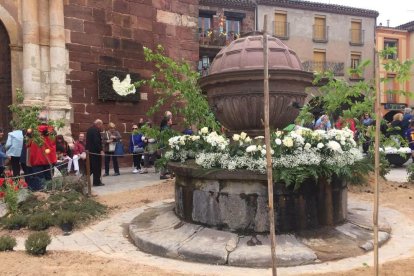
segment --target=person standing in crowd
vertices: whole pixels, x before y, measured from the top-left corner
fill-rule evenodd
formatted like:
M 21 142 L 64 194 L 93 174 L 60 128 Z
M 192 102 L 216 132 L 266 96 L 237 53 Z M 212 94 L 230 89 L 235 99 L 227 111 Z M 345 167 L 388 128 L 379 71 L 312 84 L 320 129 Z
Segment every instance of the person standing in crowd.
M 362 121 L 363 126 L 367 127 L 366 128 L 363 135 L 365 140 L 362 145 L 363 151 L 363 153 L 368 153 L 369 147 L 371 144 L 371 131 L 374 120 L 370 117 L 369 113 L 365 113 L 361 121 Z
M 142 140 L 143 135 L 139 132 L 139 129 L 137 124 L 133 124 L 132 129 L 132 133 L 130 139 L 129 147 L 129 151 L 133 154 L 133 160 L 134 170 L 131 172 L 135 174 L 140 172 L 141 170 L 141 164 L 142 154 L 144 153 L 145 149 L 145 144 Z
M 4 150 L 2 143 L 0 143 L 0 176 L 3 177 L 4 177 L 5 165 L 5 161 L 7 158 L 7 156 Z M 3 139 L 4 135 L 4 131 L 1 127 L 0 129 L 0 142 Z
M 401 127 L 402 129 L 402 133 L 405 134 L 410 126 L 410 122 L 412 118 L 412 109 L 408 107 L 404 109 L 404 113 L 403 115 Z
M 67 169 L 67 173 L 69 173 L 71 172 L 72 164 L 72 152 L 69 146 L 69 145 L 64 139 L 63 135 L 57 135 L 56 138 L 56 149 L 58 157 L 58 159 L 62 161 L 63 162 L 68 163 Z
M 7 141 L 5 146 L 7 155 L 10 160 L 12 168 L 13 174 L 15 177 L 20 175 L 20 159 L 24 142 L 22 130 L 15 130 L 13 131 L 8 133 L 8 136 Z
M 372 125 L 373 124 L 373 120 L 369 114 L 370 113 L 365 113 L 363 118 L 362 119 L 362 124 L 367 127 Z
M 41 146 L 36 143 L 32 137 L 28 140 L 27 146 L 30 152 L 29 157 L 30 164 L 32 168 L 32 172 L 37 174 L 33 176 L 33 180 L 28 183 L 30 189 L 35 191 L 43 188 L 43 182 L 46 180 L 51 180 L 52 176 L 52 167 L 57 163 L 56 147 L 55 138 L 53 137 L 54 131 L 53 127 L 47 124 L 47 120 L 46 116 L 41 115 L 39 118 L 40 123 L 37 129 L 41 137 L 43 142 Z
M 389 125 L 385 135 L 386 137 L 390 137 L 392 135 L 398 135 L 402 137 L 403 137 L 405 133 L 403 133 L 403 124 L 402 126 L 403 114 L 401 113 L 397 113 L 393 116 L 393 120 Z
M 410 125 L 406 133 L 406 136 L 409 142 L 409 146 L 412 151 L 411 153 L 412 155 L 412 159 L 414 163 L 414 121 L 412 121 L 411 120 Z
M 332 128 L 331 123 L 329 119 L 328 115 L 324 114 L 316 121 L 314 128 L 316 130 L 330 130 Z
M 86 149 L 91 153 L 89 157 L 90 162 L 91 174 L 93 174 L 93 186 L 101 186 L 105 185 L 101 181 L 101 177 L 102 161 L 101 157 L 104 153 L 102 145 L 102 140 L 101 133 L 103 126 L 102 120 L 98 119 L 94 121 L 94 125 L 90 127 L 87 131 L 86 138 Z
M 166 111 L 162 120 L 160 124 L 160 131 L 163 132 L 165 132 L 170 131 L 173 123 L 172 118 L 172 114 L 170 111 Z M 167 169 L 168 168 L 163 167 L 161 168 L 160 169 L 160 179 L 168 179 L 169 177 L 168 175 L 169 173 Z M 161 140 L 164 140 L 162 139 L 161 139 L 160 144 L 161 155 L 163 155 L 165 151 L 164 147 L 167 145 L 163 144 L 166 142 Z M 162 137 L 163 136 L 161 132 L 161 138 Z
M 27 129 L 22 131 L 23 135 L 23 144 L 20 159 L 20 165 L 24 173 L 24 175 L 28 175 L 32 173 L 33 172 L 30 164 L 29 155 L 29 148 L 27 147 L 26 140 L 27 137 L 27 141 L 30 137 L 31 136 L 27 133 Z M 32 185 L 30 184 L 33 178 L 33 176 L 25 176 L 25 180 L 27 184 L 28 182 L 29 187 Z
M 85 161 L 86 157 L 85 148 L 85 135 L 84 133 L 80 133 L 78 137 L 78 140 L 74 143 L 73 152 L 73 159 L 72 157 L 75 174 L 76 175 L 84 174 L 85 172 Z
M 116 146 L 116 143 L 118 143 L 121 141 L 121 137 L 120 133 L 114 128 L 116 127 L 114 123 L 110 122 L 108 125 L 109 129 L 103 133 L 104 148 L 105 154 L 105 174 L 102 176 L 109 176 L 109 168 L 111 156 L 112 156 L 112 158 L 114 169 L 114 175 L 112 176 L 119 176 L 120 174 L 117 156 L 114 155 Z

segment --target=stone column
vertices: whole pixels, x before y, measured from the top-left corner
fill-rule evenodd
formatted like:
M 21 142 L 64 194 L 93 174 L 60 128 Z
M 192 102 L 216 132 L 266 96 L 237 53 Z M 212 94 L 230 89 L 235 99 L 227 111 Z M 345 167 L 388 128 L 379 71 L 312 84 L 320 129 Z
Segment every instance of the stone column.
M 49 2 L 50 33 L 50 104 L 55 107 L 61 107 L 66 108 L 70 106 L 66 88 L 66 72 L 67 66 L 65 46 L 64 14 L 63 8 L 64 10 L 63 0 L 54 0 Z
M 40 58 L 39 35 L 38 10 L 38 0 L 23 0 L 22 3 L 23 27 L 23 87 L 25 98 L 24 103 L 28 105 L 37 104 L 42 104 L 40 69 Z
M 40 60 L 41 86 L 42 98 L 45 99 L 49 96 L 50 92 L 50 59 L 49 42 L 50 38 L 49 15 L 49 0 L 39 0 L 39 33 L 40 55 Z
M 66 127 L 60 131 L 63 135 L 70 135 L 70 112 L 71 106 L 69 102 L 69 98 L 67 93 L 66 78 L 66 71 L 68 66 L 66 57 L 64 19 L 64 7 L 63 0 L 50 0 L 49 2 L 50 42 L 50 84 L 49 107 L 49 115 L 51 119 L 64 119 Z

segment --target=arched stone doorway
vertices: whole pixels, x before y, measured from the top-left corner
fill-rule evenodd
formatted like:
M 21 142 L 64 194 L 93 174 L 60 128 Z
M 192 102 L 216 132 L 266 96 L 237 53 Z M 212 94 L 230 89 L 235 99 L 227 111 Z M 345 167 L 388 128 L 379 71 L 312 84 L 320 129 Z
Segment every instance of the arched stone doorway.
M 7 107 L 12 104 L 12 95 L 11 72 L 11 58 L 10 41 L 8 33 L 2 21 L 0 21 L 0 127 L 4 128 L 6 132 L 11 130 L 10 123 L 12 117 L 11 113 Z

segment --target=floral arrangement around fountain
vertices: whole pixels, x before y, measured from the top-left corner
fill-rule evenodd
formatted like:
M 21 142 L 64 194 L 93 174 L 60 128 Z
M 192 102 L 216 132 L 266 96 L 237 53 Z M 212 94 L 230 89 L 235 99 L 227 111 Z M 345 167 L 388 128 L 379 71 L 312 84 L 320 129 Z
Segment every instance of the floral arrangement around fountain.
M 280 131 L 272 132 L 271 137 L 271 150 L 273 165 L 276 175 L 276 180 L 280 180 L 289 185 L 294 183 L 297 188 L 306 178 L 313 177 L 329 176 L 333 174 L 344 176 L 351 176 L 357 170 L 361 169 L 363 156 L 353 138 L 353 133 L 348 129 L 339 130 L 335 129 L 327 131 L 319 130 L 312 131 L 306 128 L 301 128 L 287 133 Z M 197 135 L 186 135 L 176 136 L 169 139 L 170 150 L 165 155 L 169 160 L 184 162 L 189 159 L 195 159 L 195 163 L 206 169 L 219 168 L 230 170 L 243 169 L 266 173 L 266 149 L 263 136 L 252 138 L 245 133 L 235 134 L 229 139 L 215 132 L 209 132 L 207 128 L 202 128 Z

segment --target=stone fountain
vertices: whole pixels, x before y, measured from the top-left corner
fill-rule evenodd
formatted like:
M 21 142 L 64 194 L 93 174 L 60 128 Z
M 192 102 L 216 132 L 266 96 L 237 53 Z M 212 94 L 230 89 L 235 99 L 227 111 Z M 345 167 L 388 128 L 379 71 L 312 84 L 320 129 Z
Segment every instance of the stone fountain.
M 206 170 L 198 166 L 192 161 L 184 163 L 170 163 L 169 168 L 176 173 L 175 190 L 175 201 L 155 207 L 138 216 L 130 226 L 130 235 L 141 250 L 154 254 L 199 262 L 242 266 L 267 267 L 271 265 L 270 249 L 267 234 L 269 232 L 267 182 L 265 175 L 245 170 L 229 171 L 221 169 Z M 274 183 L 274 203 L 276 214 L 276 231 L 280 251 L 277 251 L 278 265 L 287 266 L 313 263 L 326 260 L 317 252 L 331 252 L 339 259 L 363 253 L 372 234 L 364 223 L 370 214 L 354 210 L 352 216 L 348 218 L 348 202 L 346 182 L 337 176 L 329 179 L 306 180 L 297 191 L 286 187 L 285 183 Z M 200 80 L 200 86 L 206 94 L 218 120 L 232 133 L 247 132 L 250 136 L 263 135 L 262 119 L 263 115 L 263 44 L 261 35 L 251 35 L 236 40 L 220 51 L 211 66 L 210 74 Z M 297 55 L 277 38 L 268 37 L 269 53 L 270 125 L 273 129 L 282 128 L 293 122 L 299 111 L 291 106 L 294 102 L 302 106 L 307 95 L 305 89 L 312 84 L 313 73 L 305 72 Z M 382 235 L 382 241 L 388 240 L 389 236 L 384 225 Z M 315 239 L 325 242 L 326 246 L 313 243 Z M 357 227 L 350 220 L 360 222 Z

